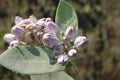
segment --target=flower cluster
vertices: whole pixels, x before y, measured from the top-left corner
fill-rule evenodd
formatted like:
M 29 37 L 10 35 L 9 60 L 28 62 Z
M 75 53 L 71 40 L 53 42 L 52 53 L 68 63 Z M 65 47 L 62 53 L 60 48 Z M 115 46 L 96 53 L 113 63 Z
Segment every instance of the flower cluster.
M 79 36 L 75 39 L 74 44 L 71 44 L 71 40 L 73 40 L 74 39 L 76 35 L 76 31 L 74 27 L 70 26 L 67 28 L 65 32 L 61 32 L 60 34 L 57 34 L 58 26 L 51 18 L 44 18 L 38 19 L 34 16 L 33 15 L 28 18 L 24 19 L 23 18 L 18 16 L 16 17 L 15 18 L 15 24 L 11 29 L 11 33 L 5 34 L 4 39 L 5 41 L 9 43 L 9 48 L 21 45 L 34 45 L 42 47 L 46 47 L 52 50 L 54 55 L 54 57 L 57 61 L 58 63 L 62 65 L 66 65 L 69 61 L 69 57 L 75 57 L 78 51 L 85 48 L 88 42 L 87 38 L 84 36 Z

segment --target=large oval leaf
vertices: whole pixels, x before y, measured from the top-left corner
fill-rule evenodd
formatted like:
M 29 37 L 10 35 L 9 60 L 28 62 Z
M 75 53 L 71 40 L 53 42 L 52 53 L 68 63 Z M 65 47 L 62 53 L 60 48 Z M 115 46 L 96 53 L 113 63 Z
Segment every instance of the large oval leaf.
M 53 54 L 52 51 L 49 50 L 49 49 L 37 47 L 31 46 L 17 46 L 19 47 L 12 48 L 7 50 L 3 53 L 0 56 L 0 64 L 9 69 L 15 72 L 25 74 L 41 74 L 54 72 L 62 70 L 64 70 L 65 67 L 63 66 L 61 66 L 57 63 L 56 62 L 53 58 Z
M 68 74 L 63 71 L 59 72 L 56 72 L 48 74 L 36 75 L 30 75 L 31 79 L 32 80 L 75 80 L 73 78 L 68 75 Z
M 78 29 L 78 21 L 76 13 L 73 7 L 65 1 L 63 0 L 61 0 L 59 3 L 59 4 L 57 8 L 55 19 L 55 21 L 58 25 L 60 27 L 58 31 L 58 34 L 60 32 L 64 32 L 68 26 L 72 26 L 76 28 L 77 31 Z

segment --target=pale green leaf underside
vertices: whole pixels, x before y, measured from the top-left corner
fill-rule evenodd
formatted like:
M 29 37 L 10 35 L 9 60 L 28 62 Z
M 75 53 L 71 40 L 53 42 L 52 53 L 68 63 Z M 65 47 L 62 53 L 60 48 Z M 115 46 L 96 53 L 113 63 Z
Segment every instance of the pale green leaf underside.
M 73 7 L 65 1 L 63 0 L 61 0 L 59 3 L 58 7 L 57 8 L 55 19 L 55 21 L 58 25 L 60 27 L 58 31 L 58 34 L 60 32 L 64 32 L 68 26 L 72 26 L 76 28 L 77 31 L 78 27 L 78 21 L 76 13 Z
M 53 55 L 52 51 L 49 50 L 45 48 L 36 47 L 32 46 L 21 46 L 13 48 L 7 50 L 3 53 L 0 56 L 0 64 L 9 69 L 15 72 L 25 74 L 41 74 L 54 72 L 64 70 L 65 67 L 61 66 L 57 63 L 54 62 L 56 61 L 52 59 Z
M 63 71 L 59 72 L 56 72 L 48 74 L 36 75 L 30 75 L 31 79 L 32 80 L 75 80 L 73 78 L 68 75 L 68 74 Z

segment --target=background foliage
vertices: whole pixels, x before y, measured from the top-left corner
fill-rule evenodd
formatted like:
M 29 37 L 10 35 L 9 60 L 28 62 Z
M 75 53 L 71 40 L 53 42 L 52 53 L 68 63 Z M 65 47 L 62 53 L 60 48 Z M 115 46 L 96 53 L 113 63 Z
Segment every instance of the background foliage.
M 119 60 L 120 52 L 120 41 L 119 43 L 120 37 L 120 30 L 119 32 L 120 26 L 120 11 L 119 9 L 120 5 L 119 0 L 65 0 L 68 1 L 74 7 L 77 13 L 79 24 L 80 31 L 81 35 L 85 35 L 87 36 L 89 40 L 89 44 L 87 49 L 81 52 L 77 59 L 76 58 L 76 63 L 79 68 L 81 76 L 84 80 L 119 80 L 120 76 L 120 58 Z M 10 29 L 14 23 L 13 24 L 15 15 L 21 16 L 25 18 L 32 14 L 36 16 L 38 18 L 47 17 L 51 16 L 49 17 L 55 18 L 55 13 L 59 0 L 0 0 L 0 6 L 1 4 L 0 11 L 0 53 L 1 53 L 7 48 L 7 44 L 3 41 L 3 38 L 4 34 L 10 31 Z M 12 72 L 1 66 L 0 67 L 0 80 L 30 80 L 28 76 L 26 74 L 25 76 L 15 73 Z M 74 71 L 70 70 L 66 71 L 72 76 L 74 77 L 75 75 Z

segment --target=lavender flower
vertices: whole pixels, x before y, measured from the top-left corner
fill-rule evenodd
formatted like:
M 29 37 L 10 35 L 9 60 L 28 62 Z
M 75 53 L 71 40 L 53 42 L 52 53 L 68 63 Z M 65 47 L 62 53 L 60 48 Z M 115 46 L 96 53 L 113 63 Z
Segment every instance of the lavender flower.
M 56 44 L 54 47 L 53 51 L 56 53 L 60 53 L 63 52 L 63 46 L 60 44 Z
M 46 23 L 48 22 L 52 22 L 54 21 L 50 18 L 46 18 L 46 21 L 45 19 Z
M 65 54 L 61 54 L 63 55 L 59 55 L 57 61 L 58 63 L 64 66 L 65 65 L 69 62 L 69 59 L 67 55 Z
M 37 35 L 38 37 L 42 37 L 42 36 L 44 33 L 40 31 L 36 33 L 38 34 Z
M 41 18 L 43 19 L 39 19 L 35 25 L 34 28 L 38 31 L 45 26 L 45 18 Z
M 37 18 L 35 16 L 31 15 L 29 18 L 31 22 L 32 21 L 34 23 L 38 22 L 37 21 Z
M 4 39 L 5 41 L 9 43 L 13 41 L 14 39 L 15 41 L 15 35 L 13 34 L 5 34 Z
M 19 22 L 23 21 L 23 18 L 19 16 L 16 16 L 15 18 L 15 22 L 14 20 L 15 24 L 21 23 Z
M 88 42 L 87 38 L 84 36 L 81 36 L 77 37 L 74 43 L 75 47 L 79 50 L 83 49 L 87 46 Z
M 18 40 L 13 40 L 15 41 L 11 41 L 9 47 L 9 48 L 18 46 L 20 44 Z
M 44 45 L 47 46 L 51 48 L 56 44 L 58 39 L 57 38 L 55 34 L 50 33 L 46 33 L 43 35 L 43 39 L 42 40 Z
M 18 26 L 14 26 L 11 30 L 11 33 L 15 35 L 16 35 L 17 39 L 18 38 L 24 34 L 24 29 L 23 28 Z
M 71 49 L 70 51 L 69 49 L 68 55 L 72 57 L 76 56 L 77 52 L 77 50 L 75 49 Z
M 76 34 L 76 31 L 74 27 L 68 27 L 65 32 L 65 36 L 69 37 L 67 38 L 69 39 L 73 38 Z
M 45 27 L 46 32 L 55 34 L 57 32 L 58 28 L 57 24 L 56 24 L 53 22 L 47 22 L 46 25 L 46 29 Z
M 12 27 L 18 27 L 25 28 L 27 25 L 32 24 L 34 23 L 29 19 L 24 19 L 19 21 L 18 19 L 15 19 L 16 24 Z

